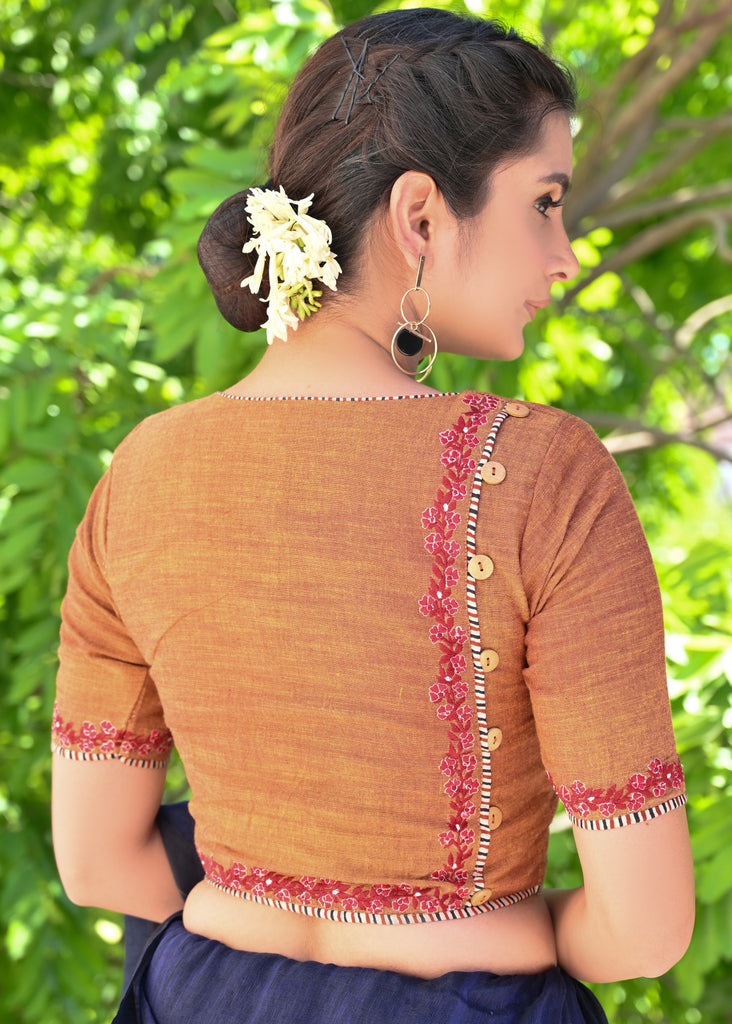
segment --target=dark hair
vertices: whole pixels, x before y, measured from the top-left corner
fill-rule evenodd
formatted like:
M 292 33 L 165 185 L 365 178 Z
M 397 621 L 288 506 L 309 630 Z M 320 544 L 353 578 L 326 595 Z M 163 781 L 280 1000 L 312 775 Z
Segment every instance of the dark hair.
M 301 70 L 291 88 L 278 123 L 270 155 L 271 187 L 283 187 L 293 201 L 315 193 L 309 214 L 325 220 L 333 233 L 333 247 L 343 271 L 338 290 L 348 291 L 349 273 L 373 216 L 386 208 L 394 181 L 407 170 L 423 171 L 432 177 L 454 214 L 461 219 L 473 218 L 484 207 L 491 172 L 509 157 L 527 155 L 538 146 L 543 119 L 552 111 L 574 112 L 577 97 L 571 74 L 535 45 L 496 22 L 424 7 L 365 16 L 322 44 Z M 245 206 L 247 190 L 229 198 L 213 213 L 199 241 L 199 259 L 223 316 L 242 330 L 256 330 L 266 317 L 258 297 L 239 285 L 251 273 L 256 255 L 240 252 L 249 232 Z M 260 295 L 267 295 L 266 273 Z

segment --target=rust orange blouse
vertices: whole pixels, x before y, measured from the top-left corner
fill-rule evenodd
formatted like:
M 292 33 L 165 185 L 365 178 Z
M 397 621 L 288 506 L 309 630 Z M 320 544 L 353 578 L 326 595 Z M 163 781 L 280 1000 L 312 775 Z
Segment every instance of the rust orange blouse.
M 190 780 L 197 845 L 209 882 L 233 895 L 335 920 L 398 923 L 465 917 L 512 903 L 540 890 L 545 870 L 548 830 L 559 796 L 576 826 L 606 829 L 649 819 L 684 803 L 684 784 L 669 717 L 660 598 L 649 551 L 619 469 L 587 424 L 555 409 L 470 393 L 366 400 L 242 399 L 221 393 L 146 419 L 122 444 L 92 498 L 70 554 L 70 582 L 64 603 L 53 745 L 58 754 L 79 759 L 120 758 L 133 767 L 165 763 L 174 740 Z

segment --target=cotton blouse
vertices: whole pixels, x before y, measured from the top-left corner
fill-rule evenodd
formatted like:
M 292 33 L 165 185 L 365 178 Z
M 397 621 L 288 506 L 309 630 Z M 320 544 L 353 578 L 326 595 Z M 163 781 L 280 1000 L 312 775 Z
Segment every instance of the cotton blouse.
M 243 399 L 224 393 L 182 405 L 144 420 L 121 444 L 93 495 L 73 545 L 62 627 L 53 745 L 59 755 L 89 761 L 115 757 L 134 769 L 165 764 L 174 741 L 190 782 L 197 848 L 209 883 L 234 896 L 338 921 L 404 923 L 465 917 L 514 903 L 539 891 L 545 873 L 548 831 L 560 797 L 574 825 L 601 830 L 648 820 L 684 803 L 684 779 L 674 743 L 666 685 L 661 603 L 650 554 L 623 478 L 609 454 L 587 423 L 553 408 L 472 393 L 368 399 Z

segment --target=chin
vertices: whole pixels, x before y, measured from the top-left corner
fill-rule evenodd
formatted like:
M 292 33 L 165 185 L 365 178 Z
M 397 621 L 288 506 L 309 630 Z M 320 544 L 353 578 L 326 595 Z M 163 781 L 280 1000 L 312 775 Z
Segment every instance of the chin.
M 511 361 L 520 357 L 523 353 L 525 346 L 523 335 L 519 334 L 518 338 L 515 339 L 513 343 L 506 343 L 504 339 L 503 344 L 495 346 L 492 352 L 483 357 L 500 361 Z
M 508 341 L 505 336 L 499 338 L 477 337 L 466 343 L 454 338 L 446 338 L 442 343 L 438 334 L 438 341 L 439 351 L 487 361 L 512 361 L 522 355 L 525 345 L 523 335 L 519 332 L 517 336 Z

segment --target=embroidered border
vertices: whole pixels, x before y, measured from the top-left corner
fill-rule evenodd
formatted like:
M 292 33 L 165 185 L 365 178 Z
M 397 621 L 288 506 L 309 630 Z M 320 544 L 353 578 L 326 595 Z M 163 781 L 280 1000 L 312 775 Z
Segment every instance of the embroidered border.
M 630 776 L 624 785 L 605 788 L 588 786 L 579 780 L 575 780 L 570 786 L 557 786 L 549 774 L 550 781 L 573 823 L 579 827 L 587 829 L 608 829 L 650 819 L 682 805 L 687 801 L 684 793 L 669 798 L 661 804 L 650 808 L 645 807 L 647 800 L 662 797 L 670 790 L 683 790 L 685 785 L 683 769 L 678 759 L 666 762 L 656 757 L 650 761 L 645 773 L 637 772 Z M 602 819 L 589 818 L 594 814 L 602 814 Z
M 440 461 L 446 470 L 434 502 L 422 515 L 422 527 L 428 532 L 424 544 L 433 561 L 429 590 L 419 601 L 420 613 L 435 621 L 429 631 L 430 641 L 438 646 L 440 653 L 437 674 L 429 692 L 437 717 L 446 724 L 448 746 L 438 768 L 446 778 L 442 788 L 449 799 L 450 813 L 445 830 L 439 833 L 439 841 L 448 852 L 444 866 L 432 873 L 433 879 L 456 886 L 455 894 L 465 903 L 469 898 L 467 863 L 473 852 L 476 840 L 475 830 L 467 824 L 477 811 L 473 798 L 481 788 L 481 782 L 476 775 L 480 765 L 474 752 L 475 734 L 471 729 L 473 712 L 466 700 L 469 690 L 468 683 L 462 678 L 468 667 L 463 651 L 469 637 L 463 628 L 454 623 L 460 603 L 451 595 L 461 576 L 457 567 L 460 545 L 453 536 L 462 519 L 455 506 L 467 496 L 467 479 L 478 468 L 472 452 L 479 442 L 476 430 L 489 421 L 486 414 L 498 408 L 499 400 L 492 396 L 468 393 L 462 400 L 469 408 L 469 414 L 459 416 L 453 427 L 440 433 L 439 438 L 444 450 Z
M 470 631 L 470 642 L 475 683 L 475 694 L 482 762 L 482 783 L 479 820 L 480 827 L 478 852 L 473 871 L 473 883 L 478 890 L 483 888 L 483 873 L 490 841 L 490 830 L 488 820 L 492 780 L 491 752 L 488 746 L 488 727 L 485 688 L 485 675 L 480 660 L 482 646 L 476 596 L 475 580 L 466 573 L 466 599 Z M 491 459 L 499 428 L 509 415 L 504 409 L 494 419 L 483 449 L 473 480 L 466 535 L 466 564 L 476 553 L 476 533 L 478 512 L 483 482 L 481 474 L 482 466 Z
M 623 827 L 645 821 L 649 821 L 679 807 L 687 803 L 687 795 L 683 793 L 651 808 L 610 819 L 606 818 L 600 819 L 589 819 L 575 818 L 570 815 L 570 819 L 574 825 L 585 830 L 606 830 Z
M 409 885 L 348 885 L 335 880 L 303 876 L 299 879 L 256 867 L 249 867 L 237 862 L 227 870 L 211 857 L 198 850 L 207 883 L 226 894 L 274 907 L 338 922 L 394 924 L 421 923 L 460 919 L 513 905 L 537 893 L 541 887 L 537 886 L 488 901 L 477 907 L 456 899 L 456 894 L 441 898 L 437 889 L 427 888 L 416 889 Z
M 161 767 L 167 764 L 173 744 L 172 733 L 167 729 L 153 730 L 145 736 L 117 728 L 107 719 L 98 724 L 85 720 L 77 733 L 72 722 L 64 722 L 59 715 L 58 706 L 54 705 L 52 724 L 52 750 L 67 758 L 75 760 L 95 760 L 118 759 L 135 766 Z M 149 754 L 160 754 L 160 759 L 149 759 Z

